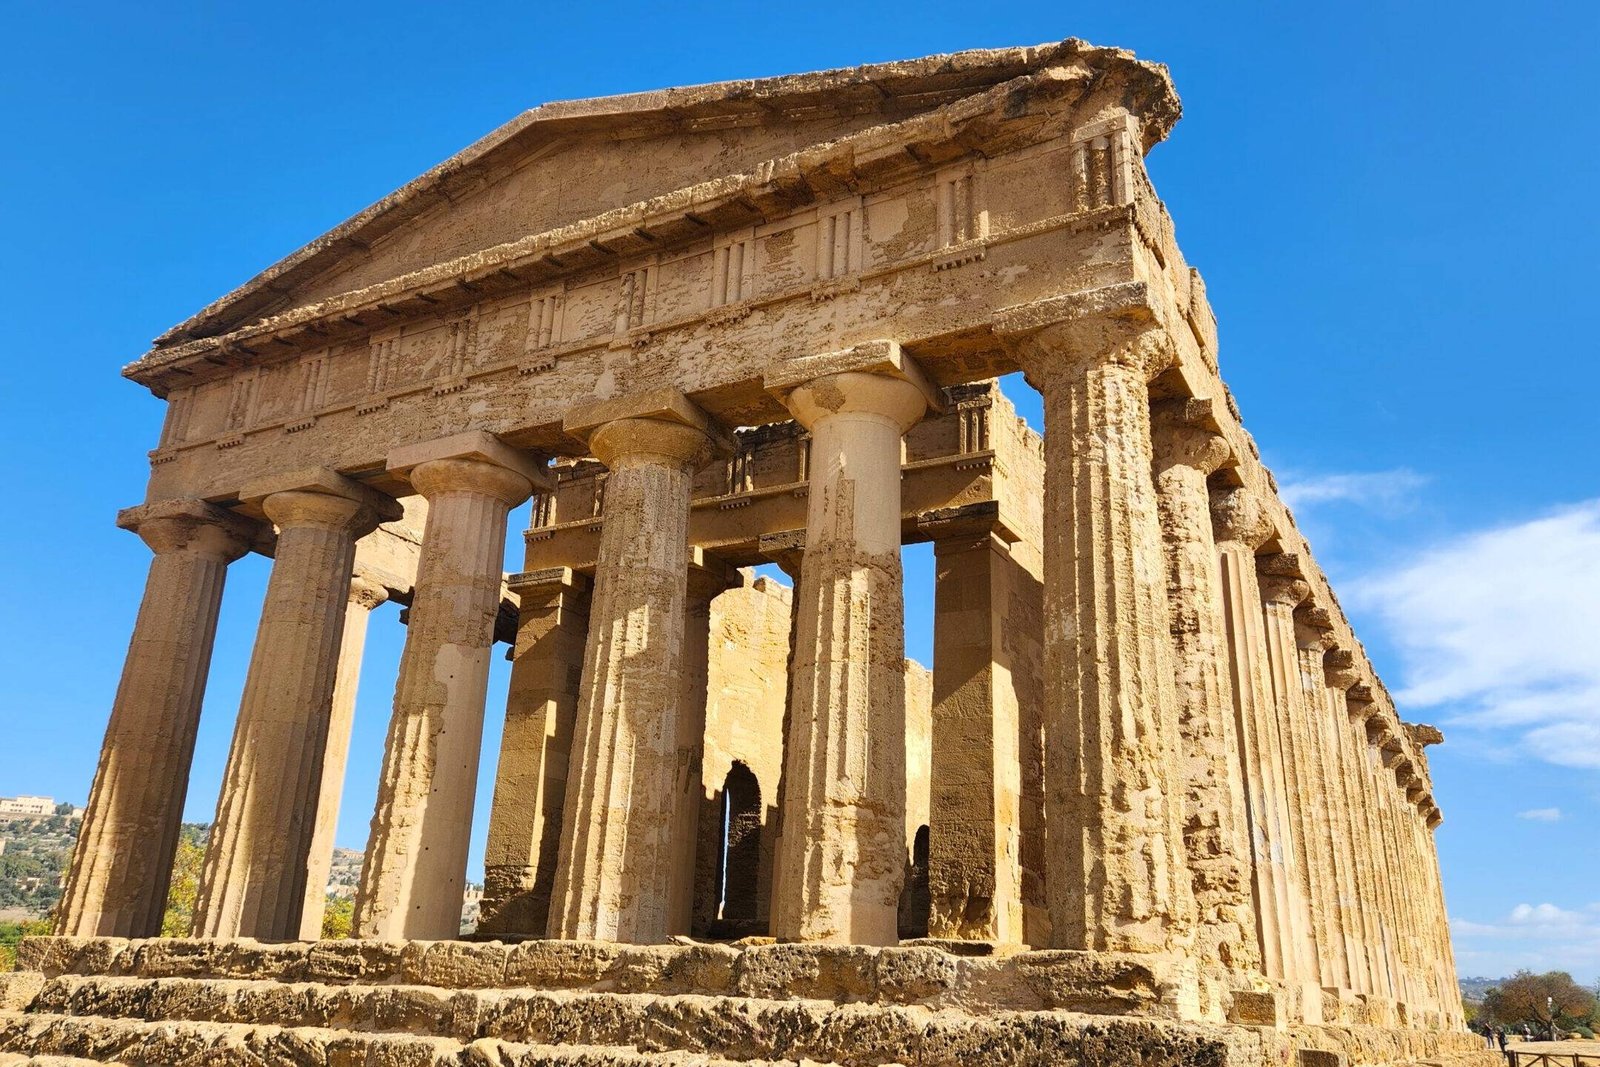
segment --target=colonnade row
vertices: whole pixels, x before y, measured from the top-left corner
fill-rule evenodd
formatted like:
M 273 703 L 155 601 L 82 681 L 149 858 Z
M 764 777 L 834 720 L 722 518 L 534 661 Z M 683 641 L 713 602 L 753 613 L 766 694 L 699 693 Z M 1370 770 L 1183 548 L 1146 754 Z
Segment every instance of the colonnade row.
M 1150 400 L 1165 346 L 1147 330 L 1077 320 L 1018 330 L 1009 342 L 1046 403 L 1042 669 L 1044 888 L 1052 946 L 1193 960 L 1244 988 L 1261 975 L 1308 996 L 1366 996 L 1449 1018 L 1455 985 L 1430 828 L 1414 803 L 1424 786 L 1349 650 L 1337 649 L 1296 557 L 1276 551 L 1267 510 L 1228 474 L 1236 459 L 1201 402 Z M 940 402 L 940 392 L 895 344 L 881 341 L 785 365 L 764 383 L 811 434 L 805 546 L 799 569 L 770 928 L 779 939 L 893 944 L 904 863 L 905 756 L 900 476 L 901 435 Z M 687 909 L 684 747 L 697 727 L 682 699 L 691 560 L 688 521 L 694 472 L 727 446 L 716 424 L 682 395 L 664 390 L 576 409 L 565 424 L 610 471 L 581 657 L 580 682 L 547 913 L 549 936 L 654 943 L 676 931 Z M 358 936 L 395 939 L 456 936 L 509 509 L 549 483 L 544 461 L 478 431 L 397 449 L 386 465 L 429 502 L 414 595 L 355 918 Z M 325 762 L 333 745 L 341 643 L 358 640 L 363 610 L 348 611 L 356 539 L 396 513 L 395 501 L 348 477 L 323 469 L 243 486 L 239 500 L 277 527 L 277 548 L 196 905 L 197 935 L 293 939 L 301 934 Z M 59 918 L 62 934 L 145 936 L 158 930 L 226 568 L 256 541 L 257 521 L 200 500 L 170 500 L 123 513 L 155 553 Z M 993 916 L 945 928 L 956 936 L 1016 939 L 1006 915 L 1020 819 L 998 808 L 972 850 L 973 881 L 992 888 Z M 527 788 L 530 810 L 548 785 L 536 767 Z

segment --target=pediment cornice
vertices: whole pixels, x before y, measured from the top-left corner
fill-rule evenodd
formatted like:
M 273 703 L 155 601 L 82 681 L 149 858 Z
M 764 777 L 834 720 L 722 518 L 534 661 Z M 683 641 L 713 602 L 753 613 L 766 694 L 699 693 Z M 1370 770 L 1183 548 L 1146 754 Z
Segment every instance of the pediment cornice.
M 805 205 L 887 184 L 964 156 L 1004 151 L 1046 136 L 1039 105 L 1114 86 L 1142 128 L 1145 149 L 1166 135 L 1179 114 L 1178 101 L 1163 67 L 1136 60 L 1130 53 L 1069 40 L 1054 45 L 964 53 L 836 71 L 546 105 L 532 110 L 295 253 L 160 338 L 151 351 L 123 371 L 158 393 L 221 366 L 246 365 L 259 357 L 255 345 L 316 346 L 370 332 L 409 317 L 438 312 L 605 264 L 642 251 L 658 251 L 726 229 L 779 218 Z M 766 161 L 749 170 L 707 181 L 276 313 L 298 280 L 320 274 L 342 255 L 356 255 L 418 214 L 435 208 L 460 182 L 482 183 L 495 164 L 537 128 L 544 139 L 590 130 L 648 135 L 653 128 L 699 122 L 782 121 L 784 115 L 824 106 L 863 108 L 868 91 L 896 118 L 847 136 Z

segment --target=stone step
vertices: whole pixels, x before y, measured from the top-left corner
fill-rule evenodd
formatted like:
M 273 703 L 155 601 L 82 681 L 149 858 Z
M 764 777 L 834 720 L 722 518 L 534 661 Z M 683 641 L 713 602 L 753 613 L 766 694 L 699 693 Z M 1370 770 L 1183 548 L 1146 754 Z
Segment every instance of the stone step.
M 0 1067 L 76 1067 L 130 1067 L 121 1061 L 96 1061 L 74 1057 L 47 1055 L 25 1055 L 17 1053 L 0 1052 Z M 0 1016 L 0 1033 L 4 1032 L 6 1021 Z
M 831 1067 L 815 1061 L 730 1061 L 688 1052 L 641 1052 L 626 1048 L 591 1046 L 554 1046 L 486 1039 L 466 1043 L 428 1035 L 356 1033 L 312 1027 L 181 1020 L 158 1021 L 35 1013 L 0 1027 L 0 1066 L 15 1062 L 55 1066 L 116 1064 L 125 1067 L 370 1067 Z
M 512 945 L 498 943 L 337 941 L 281 944 L 235 941 L 39 938 L 22 942 L 18 967 L 47 975 L 90 974 L 159 978 L 176 977 L 428 986 L 455 990 L 504 988 L 703 995 L 955 1008 L 978 1014 L 994 1011 L 1061 1010 L 1090 1014 L 1176 1018 L 1175 982 L 1147 959 L 1106 953 L 1013 950 L 979 943 L 943 943 L 882 948 L 809 944 L 628 946 L 600 942 L 528 941 Z
M 806 1060 L 862 1067 L 910 1064 L 920 1067 L 959 1067 L 995 1063 L 1027 1067 L 1123 1067 L 1135 1063 L 1258 1064 L 1287 1044 L 1272 1031 L 1049 1011 L 970 1013 L 950 1009 L 726 996 L 525 989 L 447 990 L 431 986 L 343 984 L 201 978 L 157 978 L 59 975 L 46 981 L 29 1011 L 42 1016 L 183 1022 L 250 1027 L 291 1026 L 356 1035 L 403 1034 L 466 1045 L 484 1039 L 549 1046 L 590 1046 L 698 1054 L 746 1064 Z

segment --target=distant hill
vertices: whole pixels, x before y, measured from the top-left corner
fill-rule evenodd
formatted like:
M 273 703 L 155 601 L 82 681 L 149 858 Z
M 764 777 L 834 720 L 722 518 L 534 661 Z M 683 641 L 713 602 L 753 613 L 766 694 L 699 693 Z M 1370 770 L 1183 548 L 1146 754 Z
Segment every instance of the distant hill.
M 1458 979 L 1459 988 L 1464 999 L 1472 1001 L 1481 1001 L 1489 990 L 1501 984 L 1506 979 L 1500 978 L 1470 977 L 1463 977 Z
M 55 814 L 34 816 L 0 815 L 0 920 L 20 921 L 47 917 L 60 898 L 62 882 L 81 823 L 82 808 L 64 804 L 57 806 Z

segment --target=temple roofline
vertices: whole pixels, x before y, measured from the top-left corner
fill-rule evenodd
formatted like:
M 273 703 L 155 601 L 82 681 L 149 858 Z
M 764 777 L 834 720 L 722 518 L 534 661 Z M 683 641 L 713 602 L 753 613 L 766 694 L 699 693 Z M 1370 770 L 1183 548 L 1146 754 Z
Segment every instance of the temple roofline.
M 1036 46 L 977 50 L 806 73 L 546 103 L 526 111 L 266 269 L 153 340 L 154 351 L 227 332 L 267 314 L 297 284 L 324 272 L 352 251 L 362 251 L 405 222 L 493 174 L 497 167 L 554 137 L 603 130 L 615 136 L 730 127 L 819 113 L 806 99 L 827 99 L 834 112 L 841 94 L 859 110 L 877 109 L 904 117 L 917 110 L 929 110 L 1068 61 L 1087 61 L 1103 74 L 1119 73 L 1144 82 L 1150 104 L 1144 115 L 1144 149 L 1165 138 L 1180 114 L 1180 105 L 1165 66 L 1136 59 L 1128 50 L 1097 47 L 1075 38 Z

